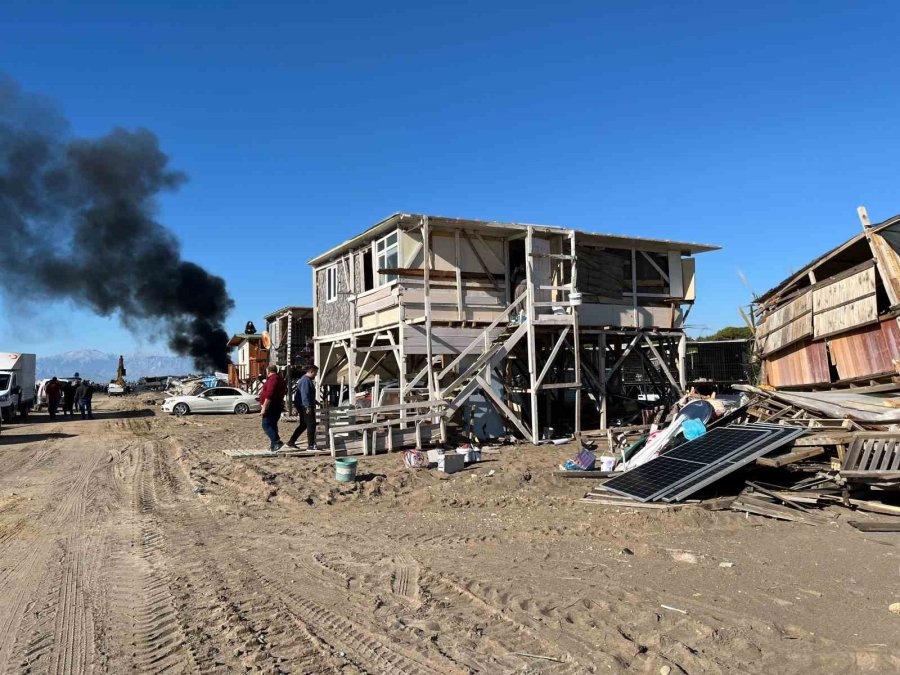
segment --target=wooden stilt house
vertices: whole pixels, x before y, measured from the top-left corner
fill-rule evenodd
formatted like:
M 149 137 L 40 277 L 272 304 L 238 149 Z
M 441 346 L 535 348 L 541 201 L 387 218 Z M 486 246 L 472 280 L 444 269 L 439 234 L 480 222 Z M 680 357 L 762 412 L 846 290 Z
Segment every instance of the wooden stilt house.
M 446 437 L 446 428 L 475 392 L 485 397 L 506 420 L 509 431 L 536 443 L 546 433 L 579 432 L 584 424 L 604 428 L 613 417 L 663 405 L 685 388 L 685 321 L 696 296 L 694 254 L 714 250 L 716 246 L 590 233 L 563 227 L 459 219 L 413 214 L 394 214 L 355 237 L 308 261 L 313 268 L 315 347 L 323 398 L 332 406 L 330 436 L 334 451 L 362 447 L 365 451 Z M 627 377 L 628 366 L 642 375 Z

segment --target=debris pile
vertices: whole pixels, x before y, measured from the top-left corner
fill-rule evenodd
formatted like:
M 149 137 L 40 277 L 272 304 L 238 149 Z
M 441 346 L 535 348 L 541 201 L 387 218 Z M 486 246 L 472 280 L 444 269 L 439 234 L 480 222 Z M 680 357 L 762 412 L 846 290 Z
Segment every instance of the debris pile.
M 900 386 L 872 394 L 859 394 L 851 391 L 789 392 L 738 385 L 744 396 L 730 411 L 714 401 L 695 397 L 681 402 L 670 411 L 667 427 L 631 427 L 609 430 L 610 450 L 617 455 L 616 471 L 601 478 L 602 482 L 581 501 L 593 504 L 668 509 L 694 505 L 717 509 L 730 508 L 746 513 L 814 525 L 830 520 L 813 509 L 836 505 L 879 514 L 900 516 L 900 426 Z M 881 531 L 895 531 L 899 524 L 862 522 L 860 528 L 874 527 Z

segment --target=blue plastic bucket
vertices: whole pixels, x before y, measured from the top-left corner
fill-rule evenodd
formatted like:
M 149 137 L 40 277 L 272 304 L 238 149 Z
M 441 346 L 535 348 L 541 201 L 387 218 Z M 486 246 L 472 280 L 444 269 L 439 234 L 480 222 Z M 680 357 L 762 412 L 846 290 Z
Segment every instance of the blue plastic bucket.
M 356 480 L 357 462 L 358 460 L 351 458 L 338 458 L 335 460 L 336 480 L 344 482 L 352 482 Z

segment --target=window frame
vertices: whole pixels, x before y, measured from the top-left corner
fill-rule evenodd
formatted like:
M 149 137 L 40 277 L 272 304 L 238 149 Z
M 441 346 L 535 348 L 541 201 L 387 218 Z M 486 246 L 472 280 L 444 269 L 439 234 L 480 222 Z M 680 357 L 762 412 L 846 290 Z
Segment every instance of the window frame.
M 401 265 L 400 248 L 400 230 L 396 229 L 380 238 L 375 241 L 372 246 L 373 266 L 373 272 L 375 277 L 373 289 L 381 288 L 395 283 L 398 279 L 397 275 L 382 274 L 378 271 L 384 266 L 380 264 L 380 258 L 386 258 L 392 249 L 396 249 L 397 268 Z M 395 237 L 395 242 L 389 246 L 385 243 L 384 250 L 379 251 L 379 245 L 385 242 L 391 237 Z
M 338 291 L 338 271 L 339 263 L 335 263 L 325 268 L 325 303 L 331 303 L 337 301 Z

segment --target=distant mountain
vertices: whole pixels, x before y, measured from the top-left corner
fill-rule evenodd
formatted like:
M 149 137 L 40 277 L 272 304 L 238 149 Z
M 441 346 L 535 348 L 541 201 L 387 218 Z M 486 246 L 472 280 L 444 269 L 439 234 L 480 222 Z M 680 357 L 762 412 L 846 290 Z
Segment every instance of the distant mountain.
M 62 377 L 71 377 L 77 372 L 82 377 L 98 382 L 108 382 L 116 377 L 119 355 L 90 349 L 84 349 L 47 356 L 37 355 L 37 378 L 42 379 L 55 376 Z M 195 372 L 191 358 L 168 355 L 124 354 L 124 362 L 127 373 L 126 380 L 135 381 L 141 377 L 165 375 L 182 375 Z

